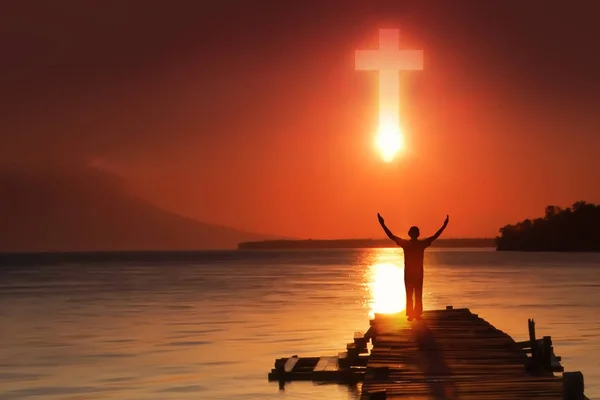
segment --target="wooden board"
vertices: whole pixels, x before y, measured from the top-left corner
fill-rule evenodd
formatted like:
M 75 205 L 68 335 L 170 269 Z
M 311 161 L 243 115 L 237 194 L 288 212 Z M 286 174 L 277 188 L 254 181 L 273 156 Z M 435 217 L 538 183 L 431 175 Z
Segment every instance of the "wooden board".
M 338 361 L 338 357 L 321 357 L 314 369 L 315 372 L 328 371 L 335 371 L 339 369 Z
M 299 357 L 295 356 L 291 357 L 286 361 L 286 362 L 284 366 L 284 371 L 287 373 L 291 372 L 297 363 L 299 359 Z

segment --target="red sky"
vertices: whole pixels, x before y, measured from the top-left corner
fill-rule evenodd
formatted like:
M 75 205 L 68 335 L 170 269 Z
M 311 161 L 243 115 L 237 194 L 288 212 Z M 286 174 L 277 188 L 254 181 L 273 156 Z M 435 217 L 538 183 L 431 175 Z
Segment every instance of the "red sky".
M 0 68 L 2 82 L 0 156 L 2 161 L 52 163 L 67 159 L 100 164 L 126 178 L 128 189 L 171 211 L 204 221 L 251 231 L 305 238 L 382 237 L 375 215 L 380 211 L 395 234 L 404 234 L 411 225 L 419 225 L 424 234 L 433 233 L 450 213 L 446 237 L 495 236 L 501 226 L 529 217 L 541 216 L 547 204 L 567 206 L 578 200 L 600 202 L 599 123 L 596 113 L 600 104 L 600 30 L 593 7 L 552 6 L 545 2 L 422 1 L 418 2 L 377 1 L 285 2 L 278 1 L 226 2 L 208 6 L 195 1 L 109 1 L 102 3 L 75 0 L 56 3 L 25 1 L 4 8 L 0 41 L 7 59 Z M 425 71 L 402 74 L 400 91 L 407 151 L 390 164 L 382 162 L 373 145 L 373 133 L 377 120 L 377 74 L 354 71 L 354 50 L 377 46 L 377 28 L 401 28 L 401 43 L 408 48 L 425 50 Z

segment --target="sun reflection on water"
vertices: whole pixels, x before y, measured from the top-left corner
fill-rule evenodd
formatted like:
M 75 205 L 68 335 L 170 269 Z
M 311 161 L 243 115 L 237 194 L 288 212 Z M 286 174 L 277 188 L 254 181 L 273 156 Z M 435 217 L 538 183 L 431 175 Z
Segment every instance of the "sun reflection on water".
M 369 306 L 369 317 L 373 318 L 375 313 L 388 314 L 401 312 L 405 309 L 406 305 L 404 281 L 403 253 L 397 249 L 392 248 L 390 249 L 378 249 L 374 257 L 373 261 L 366 270 L 366 279 L 369 296 L 368 304 Z

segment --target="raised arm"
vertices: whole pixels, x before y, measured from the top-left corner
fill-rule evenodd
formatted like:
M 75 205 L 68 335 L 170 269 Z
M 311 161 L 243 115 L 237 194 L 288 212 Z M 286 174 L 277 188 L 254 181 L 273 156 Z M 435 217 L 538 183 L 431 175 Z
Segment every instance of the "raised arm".
M 389 238 L 395 242 L 397 242 L 401 239 L 393 234 L 387 227 L 384 222 L 384 220 L 382 216 L 378 213 L 378 219 L 380 224 L 385 232 Z
M 448 214 L 443 225 L 434 235 L 427 239 L 429 242 L 433 242 L 434 241 L 440 236 L 447 226 L 449 221 L 449 217 Z

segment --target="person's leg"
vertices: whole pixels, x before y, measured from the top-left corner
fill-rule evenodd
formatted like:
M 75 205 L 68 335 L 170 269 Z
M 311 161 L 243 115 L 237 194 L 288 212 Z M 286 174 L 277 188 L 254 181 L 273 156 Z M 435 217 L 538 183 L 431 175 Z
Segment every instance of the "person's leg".
M 409 280 L 405 278 L 406 303 L 406 314 L 409 318 L 413 319 L 413 297 L 414 287 Z
M 422 294 L 423 290 L 423 279 L 422 277 L 415 282 L 414 283 L 415 297 L 414 316 L 415 318 L 420 319 L 421 316 L 423 311 Z

